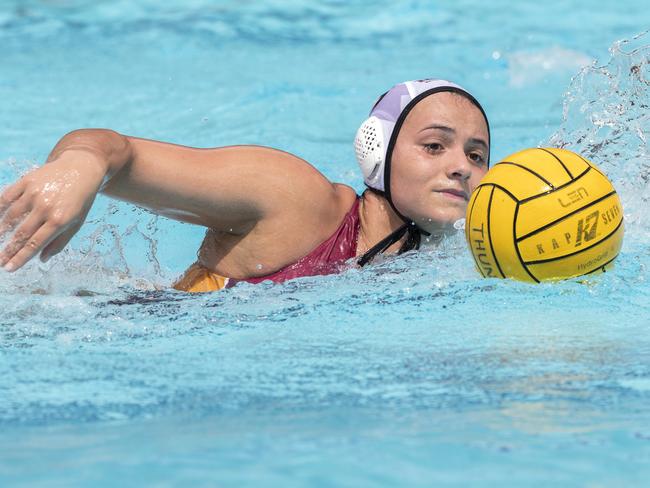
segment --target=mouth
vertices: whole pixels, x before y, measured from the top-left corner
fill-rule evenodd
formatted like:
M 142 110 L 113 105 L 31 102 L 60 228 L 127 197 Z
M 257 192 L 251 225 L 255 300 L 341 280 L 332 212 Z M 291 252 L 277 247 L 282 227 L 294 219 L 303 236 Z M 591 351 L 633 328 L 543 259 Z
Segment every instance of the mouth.
M 448 198 L 452 199 L 457 200 L 469 201 L 469 195 L 465 192 L 461 190 L 455 189 L 440 189 L 442 190 L 437 190 L 437 192 Z

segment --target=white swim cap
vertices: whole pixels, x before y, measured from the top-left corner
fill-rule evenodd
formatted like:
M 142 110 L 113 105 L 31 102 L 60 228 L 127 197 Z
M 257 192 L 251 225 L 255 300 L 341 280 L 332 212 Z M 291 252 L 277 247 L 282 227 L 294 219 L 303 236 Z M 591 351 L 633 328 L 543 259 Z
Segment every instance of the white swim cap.
M 485 118 L 489 133 L 489 126 L 487 118 L 483 109 L 477 100 L 466 90 L 460 86 L 449 81 L 437 79 L 425 79 L 404 82 L 394 86 L 377 100 L 370 113 L 369 118 L 365 120 L 358 130 L 355 139 L 355 153 L 363 174 L 365 184 L 369 187 L 382 192 L 386 192 L 390 202 L 390 187 L 388 183 L 390 175 L 390 162 L 392 151 L 400 129 L 406 117 L 412 108 L 425 97 L 440 92 L 456 92 L 466 97 L 479 108 Z
M 430 234 L 421 228 L 411 219 L 400 212 L 392 201 L 390 186 L 390 175 L 392 152 L 400 130 L 410 110 L 420 101 L 428 96 L 441 92 L 453 92 L 461 95 L 470 101 L 481 111 L 487 125 L 489 145 L 490 130 L 487 116 L 479 103 L 468 91 L 456 84 L 445 80 L 435 79 L 425 79 L 404 82 L 396 85 L 378 99 L 371 111 L 369 117 L 358 130 L 355 139 L 355 152 L 364 177 L 365 184 L 370 188 L 383 194 L 396 213 L 406 223 L 369 249 L 357 262 L 361 266 L 367 264 L 378 254 L 382 253 L 406 234 L 407 238 L 397 254 L 419 248 L 422 235 Z

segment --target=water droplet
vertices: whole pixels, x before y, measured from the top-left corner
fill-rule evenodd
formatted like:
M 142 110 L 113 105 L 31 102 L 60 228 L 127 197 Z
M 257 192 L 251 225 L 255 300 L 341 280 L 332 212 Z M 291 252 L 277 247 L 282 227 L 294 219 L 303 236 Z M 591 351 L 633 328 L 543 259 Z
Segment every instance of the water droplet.
M 500 59 L 502 55 L 501 55 L 500 51 L 496 50 L 492 52 L 492 57 L 494 60 L 498 60 Z

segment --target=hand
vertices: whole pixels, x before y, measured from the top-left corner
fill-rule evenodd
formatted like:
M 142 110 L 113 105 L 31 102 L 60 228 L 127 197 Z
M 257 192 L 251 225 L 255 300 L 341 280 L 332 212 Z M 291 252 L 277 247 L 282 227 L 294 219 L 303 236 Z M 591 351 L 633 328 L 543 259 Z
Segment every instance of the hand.
M 56 159 L 24 176 L 17 182 L 6 189 L 0 196 L 0 239 L 15 229 L 13 236 L 0 252 L 0 266 L 10 272 L 18 269 L 40 252 L 41 261 L 45 261 L 62 250 L 82 225 L 102 184 L 106 173 L 105 164 L 99 157 L 91 152 L 80 150 L 72 150 L 61 153 Z

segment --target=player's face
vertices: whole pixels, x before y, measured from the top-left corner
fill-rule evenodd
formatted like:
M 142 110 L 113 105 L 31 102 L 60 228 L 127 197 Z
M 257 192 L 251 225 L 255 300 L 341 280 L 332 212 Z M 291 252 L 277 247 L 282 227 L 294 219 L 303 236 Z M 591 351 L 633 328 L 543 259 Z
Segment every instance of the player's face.
M 393 152 L 391 164 L 391 193 L 394 204 L 401 213 L 416 222 L 421 228 L 434 233 L 451 229 L 454 222 L 464 217 L 470 195 L 486 172 L 489 150 L 488 128 L 481 112 L 475 105 L 463 96 L 450 92 L 442 92 L 424 98 L 410 111 L 399 133 Z

